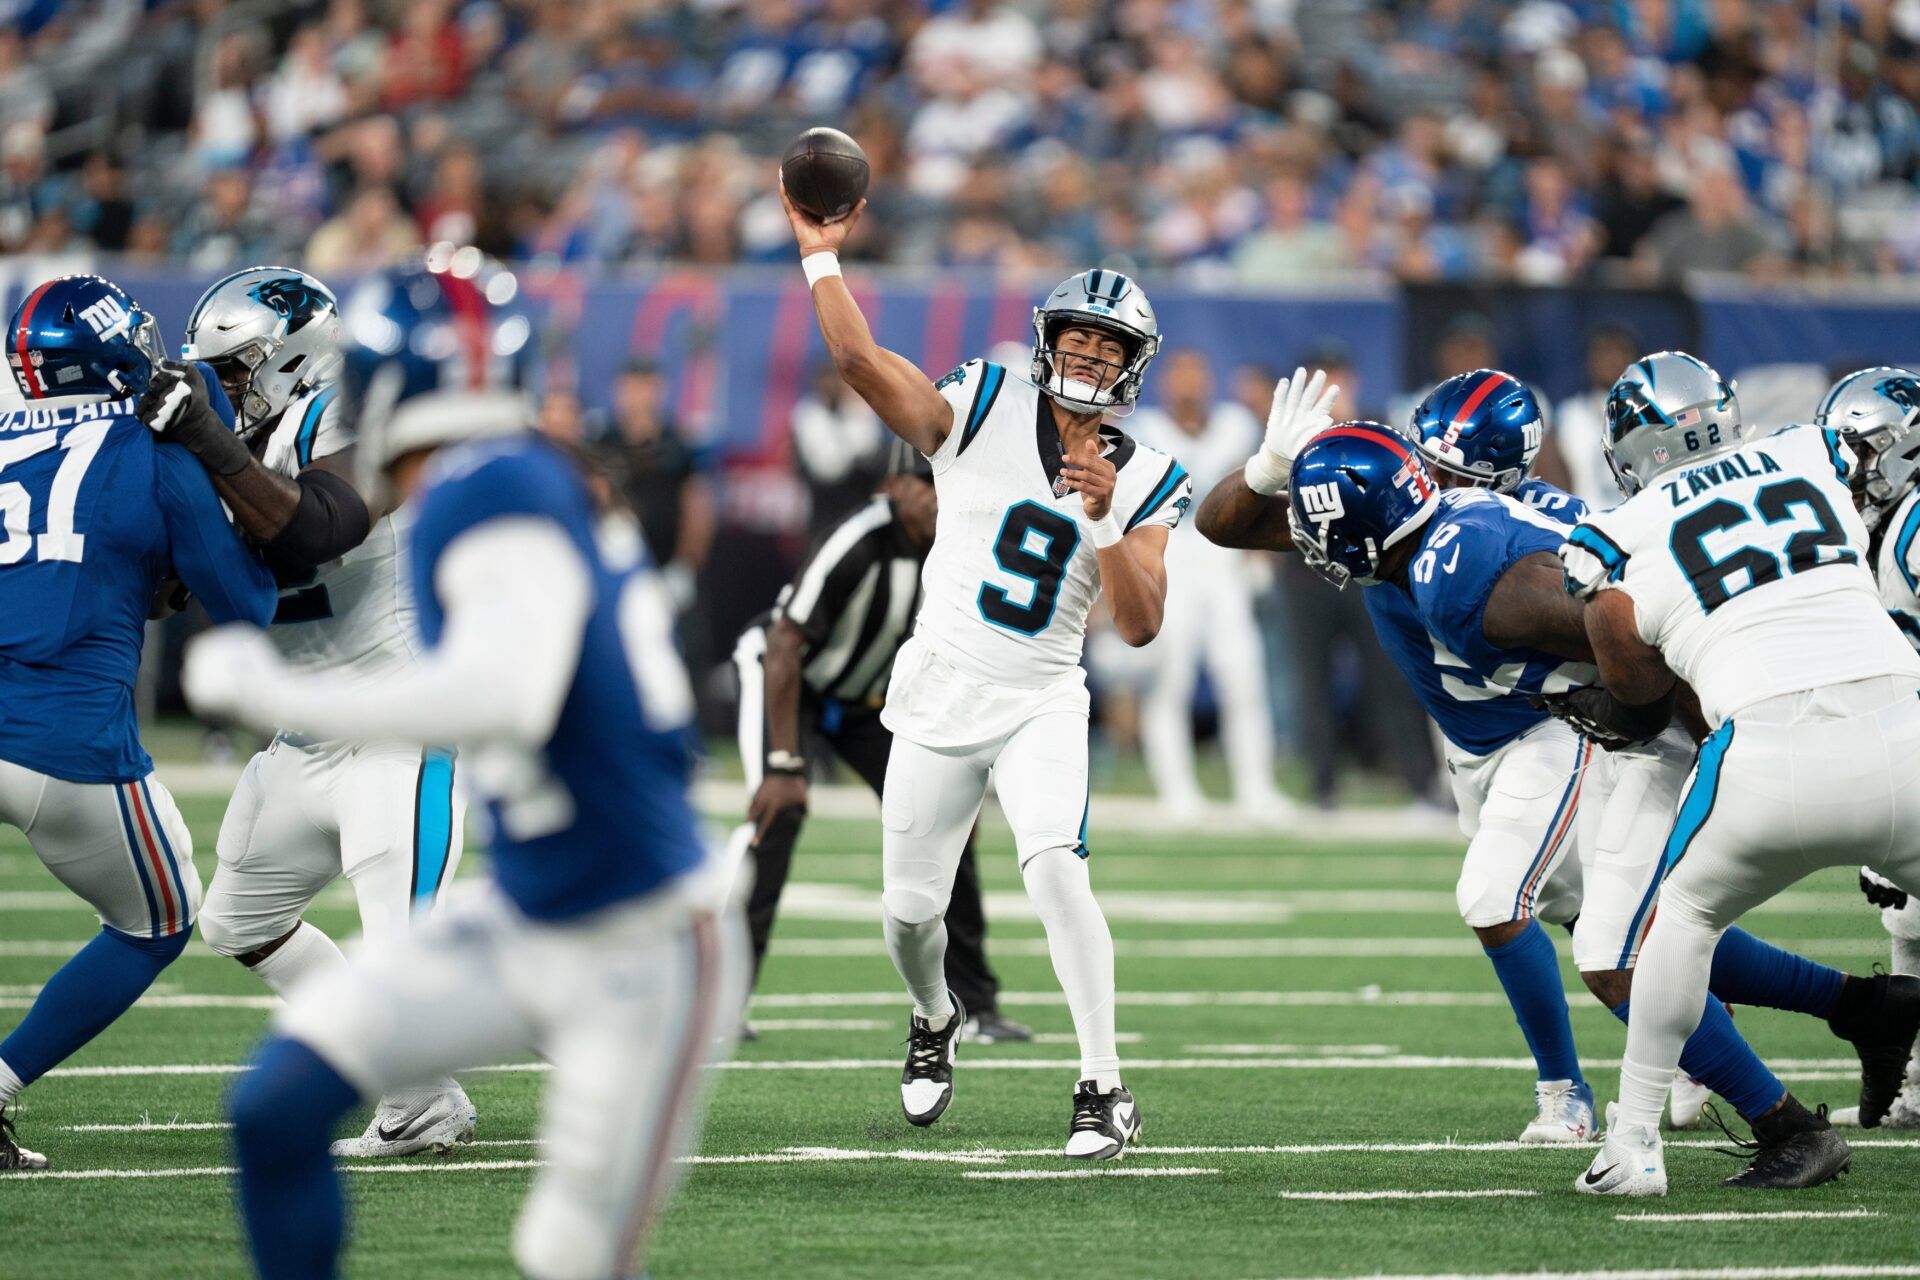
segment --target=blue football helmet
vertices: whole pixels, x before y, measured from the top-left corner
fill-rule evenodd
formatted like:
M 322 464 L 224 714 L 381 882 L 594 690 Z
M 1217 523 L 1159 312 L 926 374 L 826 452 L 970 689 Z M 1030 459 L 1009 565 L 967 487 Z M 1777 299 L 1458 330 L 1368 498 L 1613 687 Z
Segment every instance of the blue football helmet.
M 464 439 L 508 435 L 532 429 L 536 415 L 523 389 L 528 378 L 533 332 L 529 319 L 509 308 L 519 289 L 515 278 L 473 249 L 442 246 L 431 248 L 423 259 L 388 269 L 364 280 L 347 298 L 341 310 L 342 359 L 340 380 L 349 401 L 366 462 L 380 470 L 404 453 Z
M 1544 419 L 1534 395 L 1522 382 L 1499 370 L 1479 369 L 1442 381 L 1413 412 L 1410 422 L 1411 431 L 1427 463 L 1435 471 L 1475 485 L 1510 493 L 1527 477 L 1544 439 Z
M 1294 459 L 1289 482 L 1289 519 L 1294 545 L 1310 568 L 1341 589 L 1352 581 L 1364 586 L 1376 584 L 1383 554 L 1424 526 L 1438 504 L 1438 488 L 1419 452 L 1400 434 L 1379 422 L 1355 421 L 1339 424 L 1313 437 Z
M 156 364 L 165 358 L 156 321 L 119 286 L 95 275 L 68 275 L 46 282 L 29 293 L 15 312 L 8 334 L 7 358 L 20 391 L 30 401 L 52 396 L 89 395 L 128 398 L 142 394 Z

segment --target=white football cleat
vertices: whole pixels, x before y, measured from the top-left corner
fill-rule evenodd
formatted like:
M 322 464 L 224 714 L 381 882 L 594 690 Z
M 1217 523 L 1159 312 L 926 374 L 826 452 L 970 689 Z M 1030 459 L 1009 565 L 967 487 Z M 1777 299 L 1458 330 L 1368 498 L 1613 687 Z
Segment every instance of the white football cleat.
M 44 1155 L 27 1149 L 18 1145 L 12 1122 L 5 1113 L 5 1107 L 0 1106 L 0 1171 L 44 1170 L 49 1167 L 49 1159 Z
M 429 1151 L 442 1156 L 473 1140 L 478 1119 L 474 1106 L 456 1083 L 430 1100 L 423 1108 L 398 1107 L 383 1100 L 362 1136 L 333 1142 L 330 1153 L 337 1158 L 392 1158 Z
M 1142 1130 L 1142 1119 L 1136 1101 L 1124 1087 L 1117 1087 L 1104 1093 L 1099 1092 L 1095 1080 L 1081 1080 L 1075 1088 L 1073 1113 L 1065 1155 L 1069 1159 L 1104 1160 L 1121 1158 L 1127 1144 L 1137 1141 Z
M 1879 1128 L 1909 1130 L 1920 1129 L 1920 1081 L 1909 1079 L 1902 1092 L 1895 1100 Z M 1859 1127 L 1859 1107 L 1854 1106 L 1834 1110 L 1828 1117 L 1835 1127 Z
M 915 1013 L 910 1016 L 909 1050 L 901 1077 L 901 1102 L 906 1118 L 916 1126 L 928 1126 L 938 1120 L 951 1102 L 953 1092 L 952 1073 L 967 1016 L 958 998 L 949 996 L 954 1008 L 943 1027 L 935 1030 L 928 1020 Z
M 1690 1130 L 1699 1124 L 1706 1104 L 1712 1096 L 1709 1088 L 1681 1071 L 1676 1071 L 1669 1102 L 1669 1125 L 1676 1130 Z
M 1576 1083 L 1570 1080 L 1536 1081 L 1537 1116 L 1517 1139 L 1523 1143 L 1547 1145 L 1585 1142 L 1595 1135 L 1597 1127 L 1591 1086 L 1584 1082 Z
M 1667 1186 L 1663 1144 L 1657 1129 L 1651 1126 L 1623 1127 L 1616 1123 L 1618 1103 L 1610 1103 L 1607 1108 L 1607 1130 L 1602 1148 L 1586 1172 L 1575 1180 L 1574 1189 L 1584 1194 L 1647 1197 L 1666 1196 Z

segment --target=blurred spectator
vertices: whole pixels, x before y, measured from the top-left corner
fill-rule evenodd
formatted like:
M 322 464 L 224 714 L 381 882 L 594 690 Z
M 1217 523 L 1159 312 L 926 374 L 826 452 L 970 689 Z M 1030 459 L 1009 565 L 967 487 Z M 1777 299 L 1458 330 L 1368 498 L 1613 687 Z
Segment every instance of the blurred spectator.
M 392 192 L 384 186 L 369 186 L 357 191 L 341 213 L 323 223 L 306 244 L 304 268 L 323 277 L 359 272 L 387 265 L 422 243 L 412 223 L 401 210 Z
M 188 260 L 198 270 L 215 271 L 270 257 L 274 245 L 273 228 L 252 205 L 252 187 L 244 170 L 224 169 L 207 176 L 203 199 L 195 205 L 174 236 L 173 253 Z M 327 269 L 316 265 L 313 269 L 323 271 Z
M 229 169 L 246 163 L 261 137 L 261 123 L 253 92 L 259 69 L 260 41 L 253 31 L 234 31 L 221 38 L 214 49 L 208 80 L 197 103 L 191 129 L 195 160 L 206 170 Z
M 570 390 L 562 388 L 550 388 L 540 401 L 538 424 L 539 430 L 547 437 L 577 450 L 586 445 L 584 409 L 578 397 Z
M 51 88 L 44 74 L 30 62 L 24 37 L 11 23 L 0 27 L 0 123 L 8 127 L 16 125 L 32 125 L 43 131 L 52 124 L 55 104 Z
M 109 253 L 118 253 L 126 248 L 134 220 L 135 206 L 130 193 L 127 172 L 110 152 L 101 151 L 90 154 L 83 167 L 79 189 L 68 207 L 75 231 L 86 241 Z
M 813 368 L 808 392 L 795 404 L 791 421 L 791 436 L 795 463 L 809 494 L 808 545 L 816 545 L 820 537 L 868 500 L 885 470 L 886 451 L 893 437 L 869 407 L 846 386 L 831 363 L 823 362 Z
M 318 26 L 309 26 L 296 31 L 271 83 L 266 88 L 265 113 L 270 134 L 278 141 L 304 137 L 343 119 L 349 105 L 346 87 L 330 58 L 324 31 Z
M 1254 617 L 1251 557 L 1207 542 L 1185 518 L 1169 537 L 1166 555 L 1168 591 L 1162 631 L 1142 653 L 1152 662 L 1152 676 L 1141 714 L 1141 740 L 1163 811 L 1174 819 L 1193 820 L 1206 810 L 1194 768 L 1193 702 L 1202 668 L 1207 674 L 1233 784 L 1235 806 L 1244 817 L 1266 826 L 1287 821 L 1292 807 L 1273 785 L 1273 741 L 1263 648 Z M 1196 504 L 1220 481 L 1245 463 L 1259 445 L 1264 426 L 1239 402 L 1215 399 L 1213 371 L 1204 351 L 1183 347 L 1161 355 L 1155 372 L 1161 395 L 1160 407 L 1139 410 L 1129 428 L 1138 439 L 1175 457 L 1191 474 Z
M 1267 187 L 1265 225 L 1240 242 L 1232 258 L 1238 280 L 1245 285 L 1268 286 L 1292 284 L 1352 269 L 1354 263 L 1347 244 L 1332 223 L 1312 216 L 1312 193 L 1307 184 L 1295 175 L 1285 174 L 1275 178 Z
M 1662 216 L 1636 250 L 1636 259 L 1644 271 L 1665 283 L 1677 283 L 1690 273 L 1736 273 L 1765 269 L 1779 260 L 1774 243 L 1753 214 L 1737 177 L 1729 171 L 1715 168 L 1696 176 L 1687 208 Z
M 668 409 L 666 376 L 654 360 L 637 356 L 622 369 L 613 386 L 611 429 L 605 444 L 611 456 L 611 469 L 627 501 L 636 512 L 650 553 L 661 568 L 678 607 L 684 610 L 692 601 L 695 582 L 707 559 L 715 528 L 714 497 L 699 458 L 682 436 Z
M 408 0 L 403 7 L 400 25 L 391 38 L 385 59 L 381 93 L 382 105 L 389 110 L 399 110 L 420 104 L 443 103 L 458 98 L 467 80 L 466 51 L 459 28 L 453 23 L 450 0 Z
M 1571 477 L 1570 489 L 1597 511 L 1616 506 L 1623 498 L 1604 455 L 1605 401 L 1612 386 L 1631 362 L 1646 353 L 1632 331 L 1616 326 L 1598 326 L 1586 338 L 1584 366 L 1587 388 L 1560 401 L 1549 422 L 1549 438 L 1556 440 Z

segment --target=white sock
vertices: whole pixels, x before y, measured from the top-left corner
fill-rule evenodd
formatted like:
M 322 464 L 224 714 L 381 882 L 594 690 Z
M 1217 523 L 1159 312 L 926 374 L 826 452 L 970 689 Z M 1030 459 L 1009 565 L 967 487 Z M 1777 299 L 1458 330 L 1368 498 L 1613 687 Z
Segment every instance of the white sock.
M 1052 961 L 1073 1018 L 1081 1052 L 1081 1079 L 1093 1079 L 1102 1093 L 1120 1086 L 1115 1020 L 1115 983 L 1113 943 L 1107 923 L 1092 893 L 1087 863 L 1067 848 L 1050 848 L 1033 857 L 1022 869 L 1029 897 L 1046 930 Z
M 934 1030 L 943 1030 L 955 1010 L 947 985 L 944 964 L 947 947 L 947 934 L 943 915 L 917 924 L 900 921 L 889 913 L 883 912 L 884 930 L 887 950 L 914 1000 L 916 1014 L 928 1020 Z
M 24 1088 L 24 1083 L 4 1060 L 0 1060 L 0 1108 L 9 1105 Z
M 1664 896 L 1635 970 L 1626 1049 L 1622 1067 L 1618 1118 L 1621 1125 L 1658 1127 L 1685 1041 L 1697 1030 L 1705 1006 L 1712 955 L 1722 933 L 1701 921 L 1683 897 Z
M 310 924 L 302 922 L 285 942 L 270 955 L 249 968 L 277 994 L 284 998 L 302 982 L 313 976 L 347 964 L 343 953 L 326 934 Z

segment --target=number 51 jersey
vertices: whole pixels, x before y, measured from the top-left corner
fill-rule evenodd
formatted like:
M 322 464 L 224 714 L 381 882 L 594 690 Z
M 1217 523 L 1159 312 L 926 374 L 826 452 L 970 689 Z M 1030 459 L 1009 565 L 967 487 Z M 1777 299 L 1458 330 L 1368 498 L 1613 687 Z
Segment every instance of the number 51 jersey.
M 924 599 L 915 635 L 964 676 L 992 685 L 1043 689 L 1078 670 L 1089 610 L 1100 592 L 1099 570 L 1080 493 L 1061 485 L 1061 443 L 1048 402 L 1033 384 L 992 363 L 974 359 L 959 367 L 935 384 L 954 409 L 952 430 L 931 459 L 938 499 L 936 537 L 924 570 Z M 1125 531 L 1156 524 L 1172 530 L 1192 501 L 1192 484 L 1179 462 L 1108 425 L 1101 428 L 1102 454 L 1118 469 L 1111 513 Z
M 1747 705 L 1784 694 L 1885 675 L 1920 677 L 1920 663 L 1884 610 L 1867 562 L 1868 534 L 1852 503 L 1848 478 L 1855 459 L 1836 432 L 1813 426 L 1793 426 L 1697 466 L 1666 474 L 1622 505 L 1578 524 L 1561 548 L 1570 590 L 1584 599 L 1612 586 L 1633 598 L 1639 637 L 1663 653 L 1669 666 L 1696 691 L 1709 722 L 1717 726 Z

